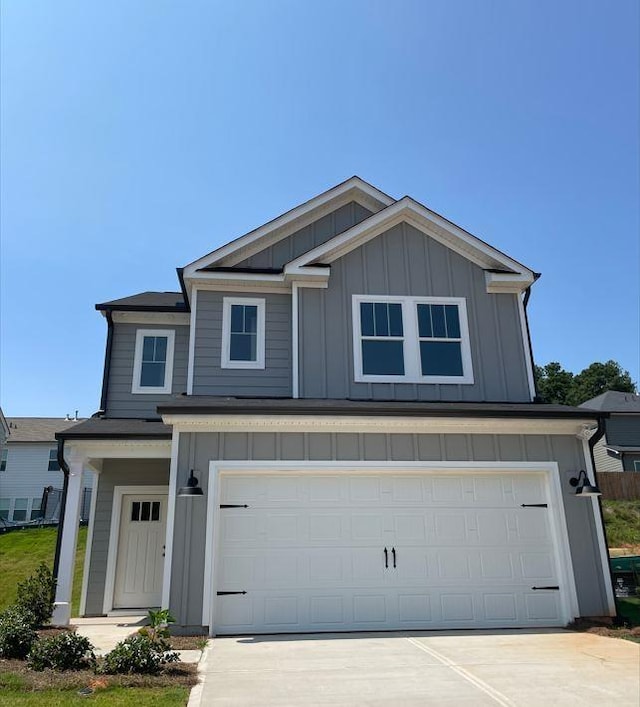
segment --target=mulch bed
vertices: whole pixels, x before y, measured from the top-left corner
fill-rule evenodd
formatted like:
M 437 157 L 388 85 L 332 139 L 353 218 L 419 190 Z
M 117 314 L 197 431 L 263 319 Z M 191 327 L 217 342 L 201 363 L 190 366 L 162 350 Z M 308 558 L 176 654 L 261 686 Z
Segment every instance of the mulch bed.
M 89 670 L 58 672 L 51 670 L 36 672 L 27 668 L 26 662 L 17 660 L 0 660 L 0 696 L 2 687 L 15 681 L 15 675 L 20 680 L 21 688 L 27 691 L 60 690 L 82 689 L 89 686 L 95 689 L 103 689 L 110 686 L 131 687 L 173 687 L 178 686 L 191 687 L 197 683 L 197 665 L 180 663 L 167 665 L 160 675 L 96 675 L 93 671 Z M 10 679 L 8 674 L 12 674 Z
M 176 635 L 169 638 L 172 650 L 202 650 L 208 640 L 208 636 L 180 636 Z
M 640 643 L 640 626 L 631 627 L 627 626 L 615 626 L 611 623 L 606 623 L 583 619 L 578 619 L 566 628 L 574 631 L 590 633 L 602 636 L 629 640 Z

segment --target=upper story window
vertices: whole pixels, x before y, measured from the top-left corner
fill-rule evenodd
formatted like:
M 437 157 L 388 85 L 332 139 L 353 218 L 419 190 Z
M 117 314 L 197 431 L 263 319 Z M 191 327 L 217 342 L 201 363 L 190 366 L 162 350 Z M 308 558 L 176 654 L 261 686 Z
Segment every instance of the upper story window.
M 223 301 L 223 311 L 221 368 L 255 369 L 265 369 L 265 299 L 235 298 L 225 297 Z
M 473 377 L 465 298 L 439 297 L 410 297 L 353 295 L 354 366 L 356 382 L 473 383 Z
M 640 472 L 640 460 L 634 460 L 634 471 L 639 472 Z
M 59 471 L 60 468 L 57 457 L 57 449 L 53 448 L 49 452 L 48 471 Z
M 0 472 L 2 472 L 6 470 L 7 466 L 8 452 L 8 448 L 4 448 L 0 450 Z
M 138 329 L 136 336 L 132 389 L 132 393 L 140 393 L 159 394 L 171 393 L 172 383 L 175 330 L 162 330 Z

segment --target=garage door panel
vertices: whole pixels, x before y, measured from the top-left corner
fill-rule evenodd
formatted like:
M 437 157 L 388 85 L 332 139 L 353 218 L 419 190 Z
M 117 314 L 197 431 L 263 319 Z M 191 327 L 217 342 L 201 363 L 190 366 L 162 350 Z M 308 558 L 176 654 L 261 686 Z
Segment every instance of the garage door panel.
M 456 474 L 320 474 L 242 475 L 223 477 L 220 496 L 224 503 L 248 504 L 248 508 L 221 509 L 216 564 L 217 591 L 244 591 L 248 594 L 216 597 L 216 633 L 242 633 L 415 628 L 545 626 L 562 624 L 561 592 L 532 588 L 558 585 L 556 552 L 551 534 L 548 508 L 521 508 L 521 503 L 547 503 L 546 486 L 542 473 L 477 473 Z

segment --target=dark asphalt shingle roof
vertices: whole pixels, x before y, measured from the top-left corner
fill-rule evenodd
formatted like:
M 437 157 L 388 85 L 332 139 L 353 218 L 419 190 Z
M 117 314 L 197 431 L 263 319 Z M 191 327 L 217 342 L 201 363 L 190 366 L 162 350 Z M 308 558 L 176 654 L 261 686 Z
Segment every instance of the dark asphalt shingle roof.
M 580 408 L 585 408 L 610 412 L 633 413 L 640 413 L 640 395 L 616 391 L 608 391 L 581 404 Z
M 123 439 L 171 438 L 172 428 L 158 420 L 154 420 L 123 418 L 90 418 L 72 429 L 63 431 L 56 435 L 56 439 L 95 439 L 114 438 Z
M 102 303 L 96 304 L 95 308 L 100 311 L 143 311 L 147 310 L 174 311 L 187 311 L 187 309 L 182 292 L 151 292 L 149 291 Z
M 7 439 L 7 443 L 24 442 L 55 442 L 57 433 L 81 424 L 84 420 L 69 420 L 62 418 L 20 417 L 7 417 L 6 419 L 9 426 L 9 435 Z

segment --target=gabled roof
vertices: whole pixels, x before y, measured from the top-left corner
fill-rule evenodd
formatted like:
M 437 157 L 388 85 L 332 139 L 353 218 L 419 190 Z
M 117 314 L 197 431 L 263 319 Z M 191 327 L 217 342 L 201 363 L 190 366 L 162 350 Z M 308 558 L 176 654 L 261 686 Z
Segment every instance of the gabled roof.
M 184 312 L 187 310 L 182 292 L 144 292 L 141 293 L 107 302 L 101 303 L 95 305 L 96 310 L 101 311 L 151 311 Z
M 640 395 L 630 393 L 615 391 L 608 391 L 581 404 L 580 407 L 591 409 L 611 412 L 628 413 L 640 413 Z
M 9 435 L 7 439 L 7 443 L 46 442 L 55 443 L 56 439 L 56 434 L 81 423 L 83 419 L 76 420 L 61 418 L 19 417 L 8 417 L 7 421 L 9 425 Z
M 356 201 L 374 212 L 394 203 L 394 199 L 358 177 L 355 176 L 288 211 L 275 219 L 252 231 L 226 244 L 191 263 L 183 268 L 183 276 L 187 279 L 198 271 L 205 270 L 215 265 L 232 266 L 284 238 L 320 217 L 325 213 L 351 201 Z

